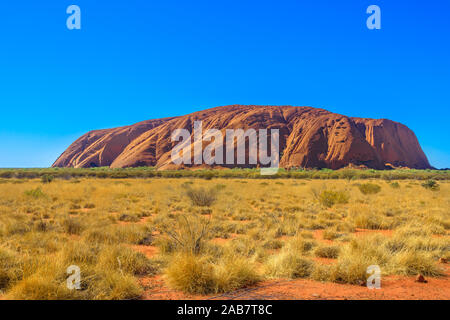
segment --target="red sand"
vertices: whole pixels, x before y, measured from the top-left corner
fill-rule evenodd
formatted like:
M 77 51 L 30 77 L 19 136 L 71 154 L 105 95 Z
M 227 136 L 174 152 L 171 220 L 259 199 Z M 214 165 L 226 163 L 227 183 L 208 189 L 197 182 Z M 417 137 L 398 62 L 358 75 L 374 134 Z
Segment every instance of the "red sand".
M 151 258 L 158 254 L 159 252 L 159 248 L 155 246 L 136 245 L 132 245 L 131 247 L 135 250 L 144 254 L 147 258 Z

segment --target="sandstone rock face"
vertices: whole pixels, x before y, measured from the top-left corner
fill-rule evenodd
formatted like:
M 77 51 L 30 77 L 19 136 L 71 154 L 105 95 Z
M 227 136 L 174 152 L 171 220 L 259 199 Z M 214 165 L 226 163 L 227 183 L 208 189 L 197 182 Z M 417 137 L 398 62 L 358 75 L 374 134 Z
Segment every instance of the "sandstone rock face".
M 364 166 L 376 169 L 385 169 L 386 165 L 422 169 L 426 169 L 431 167 L 414 133 L 402 124 L 384 119 L 376 120 L 372 119 L 354 118 L 332 113 L 325 110 L 308 107 L 276 106 L 250 106 L 234 105 L 214 108 L 178 117 L 150 120 L 119 128 L 92 131 L 79 138 L 53 163 L 53 167 L 86 167 L 109 166 L 113 168 L 148 166 L 155 166 L 161 169 L 173 169 L 184 165 L 175 165 L 171 159 L 171 150 L 179 143 L 170 141 L 173 131 L 177 129 L 186 129 L 193 134 L 195 121 L 202 121 L 203 131 L 210 129 L 218 129 L 225 135 L 225 129 L 280 129 L 280 167 L 324 168 L 337 169 L 351 165 Z M 252 167 L 252 165 L 239 165 L 243 167 Z M 203 149 L 209 143 L 203 142 Z

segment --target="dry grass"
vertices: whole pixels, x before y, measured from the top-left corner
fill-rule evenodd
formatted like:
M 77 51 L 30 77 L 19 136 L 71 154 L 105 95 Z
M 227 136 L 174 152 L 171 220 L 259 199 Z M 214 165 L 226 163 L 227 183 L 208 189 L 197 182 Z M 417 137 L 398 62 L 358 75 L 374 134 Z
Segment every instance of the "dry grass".
M 164 274 L 168 285 L 175 289 L 198 294 L 225 292 L 252 285 L 262 279 L 308 277 L 313 279 L 358 284 L 367 278 L 366 270 L 369 265 L 379 265 L 383 274 L 440 276 L 442 272 L 437 262 L 440 257 L 449 258 L 450 238 L 450 183 L 442 179 L 438 185 L 411 180 L 405 181 L 362 180 L 357 183 L 351 180 L 327 180 L 326 187 L 321 180 L 304 181 L 283 179 L 262 181 L 239 179 L 132 179 L 122 180 L 83 178 L 76 180 L 37 180 L 2 180 L 0 187 L 0 296 L 14 299 L 139 299 L 143 292 L 138 278 Z M 81 290 L 70 290 L 66 288 L 67 268 L 77 264 L 81 270 Z M 132 248 L 136 246 L 157 246 L 157 256 L 145 256 Z M 314 257 L 337 259 L 334 264 L 324 265 L 314 261 Z M 371 230 L 356 233 L 356 228 Z

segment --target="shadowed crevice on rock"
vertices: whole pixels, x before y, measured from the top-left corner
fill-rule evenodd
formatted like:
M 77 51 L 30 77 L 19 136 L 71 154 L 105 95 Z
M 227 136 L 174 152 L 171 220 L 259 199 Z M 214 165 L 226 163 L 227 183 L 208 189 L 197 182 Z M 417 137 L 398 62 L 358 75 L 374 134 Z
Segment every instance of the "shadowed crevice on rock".
M 183 116 L 145 121 L 133 125 L 117 128 L 91 131 L 78 139 L 58 158 L 52 167 L 72 167 L 83 168 L 97 166 L 108 166 L 114 168 L 149 166 L 155 166 L 161 169 L 176 169 L 182 167 L 173 164 L 171 160 L 171 151 L 176 143 L 171 141 L 171 133 L 177 129 L 188 129 L 192 134 L 194 121 L 202 121 L 204 131 L 217 128 L 223 132 L 227 129 L 280 129 L 280 167 L 326 168 L 337 169 L 351 165 L 362 166 L 375 169 L 383 169 L 391 167 L 405 167 L 417 169 L 427 169 L 431 167 L 414 133 L 404 125 L 387 119 L 375 119 L 353 118 L 310 107 L 233 105 L 204 110 Z M 246 164 L 241 167 L 252 167 Z

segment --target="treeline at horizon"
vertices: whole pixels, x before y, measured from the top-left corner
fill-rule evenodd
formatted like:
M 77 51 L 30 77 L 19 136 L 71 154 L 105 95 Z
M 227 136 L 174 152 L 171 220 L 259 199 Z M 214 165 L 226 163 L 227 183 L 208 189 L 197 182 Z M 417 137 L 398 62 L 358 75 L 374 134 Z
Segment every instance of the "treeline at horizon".
M 154 167 L 122 168 L 97 167 L 95 168 L 56 168 L 0 169 L 0 179 L 36 179 L 40 178 L 57 179 L 63 179 L 68 180 L 78 178 L 120 179 L 135 178 L 200 178 L 204 179 L 223 178 L 269 179 L 345 179 L 349 180 L 366 179 L 401 180 L 427 180 L 431 179 L 438 180 L 450 180 L 450 170 L 433 170 L 429 169 L 425 170 L 407 169 L 386 170 L 362 169 L 341 169 L 337 170 L 325 169 L 293 169 L 287 170 L 283 168 L 279 169 L 278 173 L 271 175 L 261 175 L 260 169 L 254 168 L 212 169 L 207 169 L 163 170 L 158 170 Z

